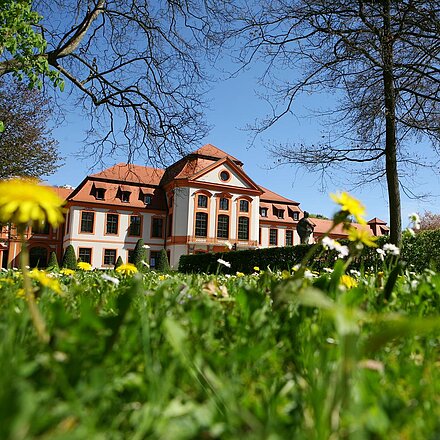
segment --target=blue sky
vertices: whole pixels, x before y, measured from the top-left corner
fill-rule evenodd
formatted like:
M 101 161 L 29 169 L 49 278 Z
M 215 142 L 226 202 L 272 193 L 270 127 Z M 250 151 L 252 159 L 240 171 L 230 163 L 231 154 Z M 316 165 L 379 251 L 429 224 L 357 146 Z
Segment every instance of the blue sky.
M 212 127 L 211 132 L 200 145 L 194 145 L 194 150 L 206 143 L 211 143 L 231 154 L 244 162 L 244 169 L 251 178 L 259 184 L 300 203 L 301 209 L 330 216 L 335 212 L 335 205 L 329 198 L 328 193 L 350 189 L 350 175 L 341 174 L 328 181 L 326 188 L 322 188 L 320 177 L 296 166 L 286 166 L 270 169 L 273 161 L 266 149 L 267 142 L 314 142 L 321 136 L 322 130 L 319 119 L 309 117 L 310 109 L 324 103 L 328 109 L 336 105 L 336 97 L 332 95 L 316 95 L 306 96 L 299 100 L 295 107 L 295 114 L 287 116 L 249 146 L 251 134 L 244 129 L 246 125 L 264 116 L 268 109 L 267 103 L 258 99 L 257 71 L 248 71 L 234 78 L 217 82 L 208 95 L 209 105 L 206 115 L 207 121 Z M 47 179 L 48 184 L 77 186 L 85 176 L 100 169 L 89 169 L 93 164 L 93 157 L 80 160 L 74 155 L 81 149 L 88 124 L 75 109 L 65 114 L 66 122 L 54 130 L 54 136 L 59 141 L 61 154 L 65 157 L 65 164 L 58 172 Z M 411 179 L 411 189 L 417 193 L 432 193 L 431 197 L 424 200 L 411 200 L 402 193 L 403 228 L 406 226 L 408 214 L 412 212 L 439 211 L 438 207 L 440 198 L 440 176 L 420 168 Z M 377 217 L 389 221 L 386 186 L 378 184 L 371 184 L 362 188 L 350 192 L 367 206 L 367 218 Z M 123 161 L 124 157 L 120 156 L 106 160 L 108 165 Z

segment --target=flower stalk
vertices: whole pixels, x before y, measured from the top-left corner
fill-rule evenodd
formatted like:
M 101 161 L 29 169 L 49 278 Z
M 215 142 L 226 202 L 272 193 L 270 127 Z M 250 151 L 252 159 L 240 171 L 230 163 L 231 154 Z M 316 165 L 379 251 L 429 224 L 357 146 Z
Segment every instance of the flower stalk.
M 29 252 L 22 227 L 19 233 L 21 242 L 20 264 L 23 277 L 23 286 L 26 300 L 31 318 L 39 340 L 44 343 L 48 343 L 50 339 L 47 329 L 45 321 L 38 308 L 36 302 L 31 280 L 28 269 L 29 265 Z

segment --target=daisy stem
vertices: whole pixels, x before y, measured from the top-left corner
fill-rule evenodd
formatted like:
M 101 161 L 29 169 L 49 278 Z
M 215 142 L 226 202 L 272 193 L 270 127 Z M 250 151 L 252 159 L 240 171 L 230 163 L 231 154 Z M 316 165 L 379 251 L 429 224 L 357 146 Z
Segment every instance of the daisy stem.
M 23 285 L 28 306 L 32 321 L 38 337 L 41 342 L 48 343 L 50 339 L 46 328 L 46 324 L 37 306 L 28 269 L 29 265 L 29 253 L 26 241 L 25 240 L 23 231 L 20 232 L 21 246 L 20 261 L 23 278 Z

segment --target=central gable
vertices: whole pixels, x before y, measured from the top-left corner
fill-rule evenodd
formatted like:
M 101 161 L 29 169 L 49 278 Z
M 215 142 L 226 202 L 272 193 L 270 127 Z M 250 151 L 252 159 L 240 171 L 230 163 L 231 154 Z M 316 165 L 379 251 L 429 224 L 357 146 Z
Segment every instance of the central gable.
M 227 187 L 242 188 L 250 190 L 254 190 L 260 193 L 262 192 L 258 185 L 249 178 L 244 172 L 241 167 L 238 166 L 230 159 L 226 157 L 219 160 L 195 174 L 189 179 L 190 181 L 222 186 L 223 187 Z

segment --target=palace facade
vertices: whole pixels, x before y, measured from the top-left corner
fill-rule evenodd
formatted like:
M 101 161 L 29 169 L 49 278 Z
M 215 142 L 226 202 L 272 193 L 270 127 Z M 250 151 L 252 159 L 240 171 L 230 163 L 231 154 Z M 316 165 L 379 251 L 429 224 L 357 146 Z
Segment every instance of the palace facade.
M 31 266 L 45 266 L 52 251 L 56 252 L 60 262 L 66 246 L 73 245 L 77 257 L 97 268 L 112 268 L 120 255 L 124 262 L 130 261 L 136 243 L 141 237 L 149 248 L 150 265 L 154 268 L 160 249 L 166 249 L 172 268 L 177 268 L 180 256 L 192 253 L 226 251 L 232 245 L 234 249 L 264 248 L 271 246 L 290 246 L 300 242 L 295 226 L 304 214 L 298 202 L 285 198 L 255 183 L 245 172 L 241 161 L 212 145 L 207 144 L 165 169 L 161 169 L 128 164 L 118 164 L 101 172 L 87 176 L 76 189 L 53 188 L 66 202 L 66 222 L 62 227 L 55 229 L 48 227 L 29 228 L 26 234 L 30 250 Z M 13 226 L 3 225 L 0 236 L 0 256 L 3 266 L 17 267 L 21 244 Z M 388 234 L 388 228 L 384 222 L 374 217 L 366 226 L 354 225 L 359 228 L 365 228 L 375 235 Z M 315 226 L 311 242 L 316 241 L 332 225 L 330 220 L 311 218 Z M 332 238 L 344 238 L 347 234 L 339 227 L 332 234 Z

